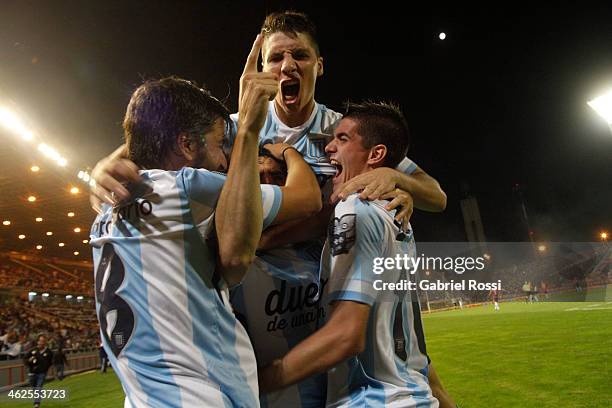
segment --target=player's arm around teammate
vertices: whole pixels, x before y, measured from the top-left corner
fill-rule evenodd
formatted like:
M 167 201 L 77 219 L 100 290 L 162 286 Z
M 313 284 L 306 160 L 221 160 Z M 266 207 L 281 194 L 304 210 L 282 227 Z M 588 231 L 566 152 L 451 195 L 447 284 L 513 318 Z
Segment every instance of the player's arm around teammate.
M 341 301 L 333 304 L 330 320 L 320 329 L 289 352 L 284 358 L 275 360 L 271 365 L 260 371 L 260 392 L 267 392 L 286 387 L 314 374 L 327 371 L 342 361 L 360 353 L 365 349 L 366 331 L 370 310 L 370 305 L 349 301 Z
M 287 168 L 287 177 L 284 185 L 280 187 L 283 194 L 283 202 L 279 212 L 272 225 L 308 218 L 320 212 L 322 205 L 321 192 L 314 173 L 311 168 L 302 157 L 300 153 L 292 146 L 284 143 L 279 143 L 275 144 L 267 144 L 263 146 L 275 159 L 285 161 Z
M 354 192 L 360 191 L 360 199 L 371 200 L 384 199 L 384 194 L 392 191 L 397 188 L 406 192 L 411 196 L 414 201 L 414 206 L 422 210 L 433 212 L 440 212 L 445 210 L 447 201 L 447 197 L 437 181 L 417 166 L 416 170 L 410 174 L 406 174 L 391 168 L 382 167 L 355 177 L 346 183 L 334 198 L 344 199 Z

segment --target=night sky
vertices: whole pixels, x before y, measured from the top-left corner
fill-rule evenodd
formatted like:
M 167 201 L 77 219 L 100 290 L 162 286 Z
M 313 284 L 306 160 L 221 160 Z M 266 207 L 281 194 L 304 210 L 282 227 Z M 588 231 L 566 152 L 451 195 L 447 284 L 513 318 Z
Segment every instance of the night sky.
M 309 2 L 185 2 L 161 5 L 151 2 L 107 1 L 103 2 L 3 1 L 0 11 L 0 104 L 14 107 L 78 168 L 92 165 L 122 142 L 121 122 L 131 92 L 146 78 L 175 74 L 205 85 L 234 111 L 237 105 L 238 80 L 247 53 L 266 13 L 288 7 L 307 12 L 317 24 L 325 71 L 317 86 L 317 101 L 339 110 L 344 100 L 385 99 L 399 102 L 409 120 L 413 139 L 409 156 L 440 182 L 450 198 L 445 214 L 414 213 L 413 224 L 418 241 L 465 241 L 459 200 L 469 194 L 479 199 L 486 237 L 493 241 L 525 241 L 528 233 L 521 219 L 515 184 L 522 190 L 536 241 L 592 241 L 602 229 L 612 230 L 612 130 L 585 103 L 612 87 L 612 5 L 606 8 L 545 9 L 525 8 L 521 10 L 473 8 L 388 9 L 381 1 L 351 8 L 314 6 Z M 447 40 L 438 40 L 439 31 L 447 32 Z

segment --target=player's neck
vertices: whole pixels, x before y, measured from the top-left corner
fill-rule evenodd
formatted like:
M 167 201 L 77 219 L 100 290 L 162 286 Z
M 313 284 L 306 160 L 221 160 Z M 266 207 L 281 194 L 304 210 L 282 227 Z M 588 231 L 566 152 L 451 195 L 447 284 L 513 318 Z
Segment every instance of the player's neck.
M 310 117 L 315 107 L 315 101 L 311 100 L 310 102 L 298 111 L 287 111 L 275 101 L 275 108 L 277 116 L 282 123 L 289 127 L 297 127 L 303 125 Z

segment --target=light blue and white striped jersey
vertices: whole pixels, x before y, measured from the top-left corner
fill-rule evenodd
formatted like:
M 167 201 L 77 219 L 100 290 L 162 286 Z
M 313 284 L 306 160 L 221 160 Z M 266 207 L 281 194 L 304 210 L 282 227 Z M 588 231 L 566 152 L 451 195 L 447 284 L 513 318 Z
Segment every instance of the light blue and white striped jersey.
M 395 269 L 387 270 L 379 275 L 373 272 L 374 259 L 408 255 L 414 257 L 416 253 L 412 232 L 404 235 L 393 219 L 394 214 L 384 209 L 385 201 L 362 201 L 354 194 L 336 206 L 334 217 L 330 225 L 321 260 L 322 274 L 329 274 L 329 279 L 324 295 L 324 301 L 354 301 L 371 306 L 367 330 L 365 351 L 336 366 L 328 372 L 327 405 L 331 407 L 438 407 L 438 402 L 432 395 L 428 380 L 428 368 L 429 360 L 427 356 L 418 300 L 415 291 L 378 291 L 374 289 L 374 281 L 395 282 L 410 278 L 405 270 Z
M 128 204 L 114 208 L 108 206 L 103 214 L 97 217 L 91 231 L 95 270 L 96 306 L 103 342 L 111 363 L 120 379 L 130 405 L 136 407 L 254 407 L 259 406 L 255 356 L 246 332 L 232 312 L 224 283 L 218 281 L 214 273 L 216 256 L 206 243 L 208 232 L 213 229 L 212 217 L 225 179 L 223 175 L 199 169 L 184 168 L 179 171 L 147 170 L 140 173 L 153 190 Z M 262 185 L 264 224 L 269 225 L 278 213 L 283 196 L 278 186 Z
M 325 287 L 327 280 L 323 277 L 319 280 L 319 268 L 321 248 L 319 243 L 311 241 L 265 251 L 260 251 L 241 284 L 231 290 L 230 300 L 239 319 L 247 329 L 260 367 L 264 367 L 276 359 L 281 358 L 292 348 L 315 332 L 324 323 L 327 311 L 321 303 L 319 286 Z M 323 407 L 325 403 L 326 376 L 322 374 L 275 392 L 262 395 L 260 399 L 262 408 L 272 407 L 315 408 Z

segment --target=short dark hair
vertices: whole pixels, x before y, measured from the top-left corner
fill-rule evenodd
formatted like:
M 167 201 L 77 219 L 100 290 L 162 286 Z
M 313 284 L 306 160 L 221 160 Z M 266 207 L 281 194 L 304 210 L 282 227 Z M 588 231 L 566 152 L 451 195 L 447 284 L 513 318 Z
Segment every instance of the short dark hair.
M 308 35 L 318 57 L 320 54 L 315 25 L 305 13 L 289 10 L 287 11 L 275 12 L 267 15 L 261 28 L 261 32 L 265 38 L 270 35 L 277 32 L 281 32 L 293 37 L 294 37 L 301 33 Z
M 389 102 L 380 102 L 367 101 L 360 103 L 346 102 L 344 118 L 349 118 L 357 121 L 357 129 L 362 138 L 364 147 L 368 149 L 378 144 L 387 146 L 387 154 L 384 161 L 384 166 L 394 168 L 405 158 L 409 148 L 410 136 L 408 125 L 404 115 L 396 104 Z
M 161 168 L 169 153 L 176 148 L 176 137 L 181 133 L 185 133 L 201 144 L 201 136 L 210 130 L 216 120 L 220 118 L 224 119 L 229 127 L 229 112 L 223 104 L 206 90 L 199 87 L 187 80 L 175 77 L 168 77 L 157 80 L 148 80 L 134 91 L 126 111 L 123 126 L 129 158 L 139 166 L 143 168 Z

